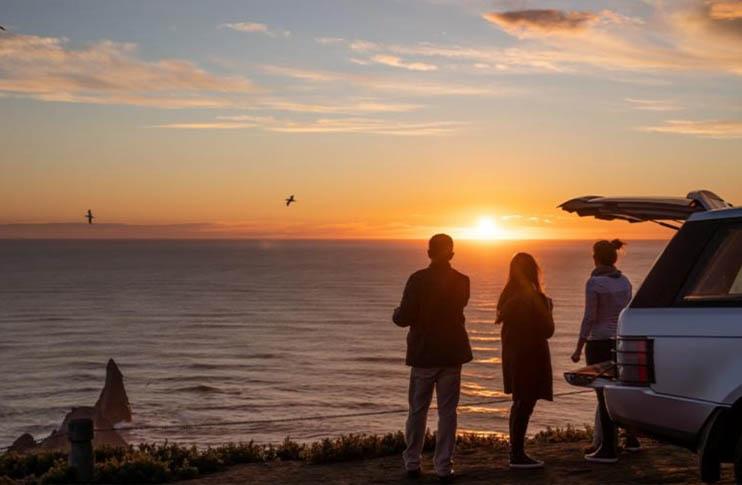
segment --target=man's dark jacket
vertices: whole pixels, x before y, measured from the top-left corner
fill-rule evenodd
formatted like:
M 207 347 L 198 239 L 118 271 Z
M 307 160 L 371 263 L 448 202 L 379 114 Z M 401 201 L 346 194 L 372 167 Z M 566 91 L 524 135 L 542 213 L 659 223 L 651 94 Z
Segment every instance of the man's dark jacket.
M 463 311 L 469 300 L 470 286 L 469 278 L 455 270 L 447 263 L 435 263 L 411 275 L 406 285 L 400 306 L 394 311 L 393 322 L 401 327 L 410 327 L 407 339 L 406 365 L 423 368 L 453 366 L 472 361 L 472 354 L 465 326 L 465 319 Z

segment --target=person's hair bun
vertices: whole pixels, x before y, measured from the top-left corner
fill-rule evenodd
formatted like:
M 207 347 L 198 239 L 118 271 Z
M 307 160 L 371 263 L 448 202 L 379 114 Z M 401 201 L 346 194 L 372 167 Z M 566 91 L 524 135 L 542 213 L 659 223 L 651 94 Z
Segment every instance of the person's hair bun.
M 620 240 L 621 239 L 614 239 L 609 243 L 617 250 L 619 250 L 625 246 L 626 244 L 625 242 Z

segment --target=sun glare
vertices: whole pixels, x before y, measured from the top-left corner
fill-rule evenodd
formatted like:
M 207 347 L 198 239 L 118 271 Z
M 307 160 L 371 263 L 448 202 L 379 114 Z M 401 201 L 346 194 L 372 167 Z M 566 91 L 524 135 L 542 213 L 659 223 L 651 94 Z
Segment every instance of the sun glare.
M 489 217 L 481 217 L 475 226 L 465 231 L 464 238 L 469 239 L 488 241 L 495 240 L 504 238 L 506 235 L 504 230 L 497 224 L 493 218 Z

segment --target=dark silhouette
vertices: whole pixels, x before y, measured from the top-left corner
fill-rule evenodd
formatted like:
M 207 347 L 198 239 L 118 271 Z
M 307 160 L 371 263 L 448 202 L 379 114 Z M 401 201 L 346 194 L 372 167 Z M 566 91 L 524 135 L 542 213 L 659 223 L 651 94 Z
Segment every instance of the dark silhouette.
M 0 26 L 0 30 L 5 31 L 7 30 L 1 25 Z
M 443 481 L 453 478 L 452 461 L 456 438 L 457 420 L 457 409 L 460 393 L 461 365 L 472 360 L 472 354 L 465 326 L 464 309 L 468 302 L 470 287 L 469 278 L 450 267 L 450 261 L 454 256 L 452 239 L 443 233 L 430 238 L 428 252 L 431 262 L 428 268 L 415 272 L 407 281 L 400 306 L 394 311 L 393 320 L 398 326 L 408 327 L 406 364 L 412 367 L 409 388 L 409 412 L 407 420 L 405 437 L 407 446 L 403 456 L 407 472 L 410 477 L 420 476 L 421 454 L 425 435 L 427 416 L 434 388 L 436 392 L 439 418 L 434 461 L 436 473 Z
M 615 267 L 618 257 L 618 251 L 625 244 L 617 239 L 612 241 L 602 240 L 593 244 L 593 259 L 595 266 L 586 285 L 586 296 L 585 311 L 576 348 L 572 356 L 572 362 L 579 362 L 584 346 L 587 364 L 592 365 L 612 361 L 619 314 L 630 303 L 632 292 L 631 282 Z M 617 461 L 617 430 L 608 413 L 602 389 L 596 389 L 598 404 L 593 444 L 591 448 L 586 451 L 585 460 L 603 463 L 613 463 Z M 633 451 L 640 449 L 640 443 L 633 433 L 627 432 L 625 449 Z
M 287 207 L 296 202 L 294 195 L 290 195 L 289 197 L 285 199 L 285 202 Z
M 552 368 L 548 340 L 554 333 L 554 323 L 552 315 L 553 305 L 551 299 L 544 294 L 540 283 L 540 269 L 532 255 L 525 253 L 517 253 L 511 261 L 509 277 L 497 304 L 497 323 L 502 323 L 502 368 L 505 393 L 512 394 L 513 403 L 510 414 L 510 467 L 515 469 L 526 468 L 540 468 L 544 463 L 528 456 L 524 451 L 525 438 L 530 418 L 536 403 L 540 399 L 553 400 Z
M 89 209 L 86 214 L 85 217 L 88 221 L 89 224 L 92 224 L 94 217 L 91 210 Z

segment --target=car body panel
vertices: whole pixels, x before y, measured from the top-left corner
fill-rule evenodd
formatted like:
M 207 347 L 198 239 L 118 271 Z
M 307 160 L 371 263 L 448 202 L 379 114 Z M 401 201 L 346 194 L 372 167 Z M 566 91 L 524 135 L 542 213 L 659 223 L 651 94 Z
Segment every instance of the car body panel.
M 613 382 L 604 386 L 607 407 L 612 419 L 623 426 L 647 432 L 659 438 L 673 442 L 683 446 L 694 447 L 700 432 L 710 416 L 719 406 L 713 403 L 658 394 L 651 389 L 644 387 L 628 386 Z
M 678 337 L 703 337 L 742 338 L 742 308 L 708 307 L 645 308 L 636 308 L 630 307 L 623 310 L 619 319 L 618 328 L 618 336 Z M 739 353 L 742 354 L 742 346 Z
M 650 387 L 657 393 L 696 399 L 719 404 L 733 405 L 734 391 L 739 387 L 742 374 L 742 308 L 678 308 L 644 309 L 626 308 L 620 317 L 618 331 L 619 337 L 644 336 L 654 340 L 654 367 L 655 383 Z
M 742 218 L 742 207 L 734 207 L 736 208 L 720 209 L 703 212 L 696 212 L 687 220 L 692 221 L 715 220 L 734 218 Z

